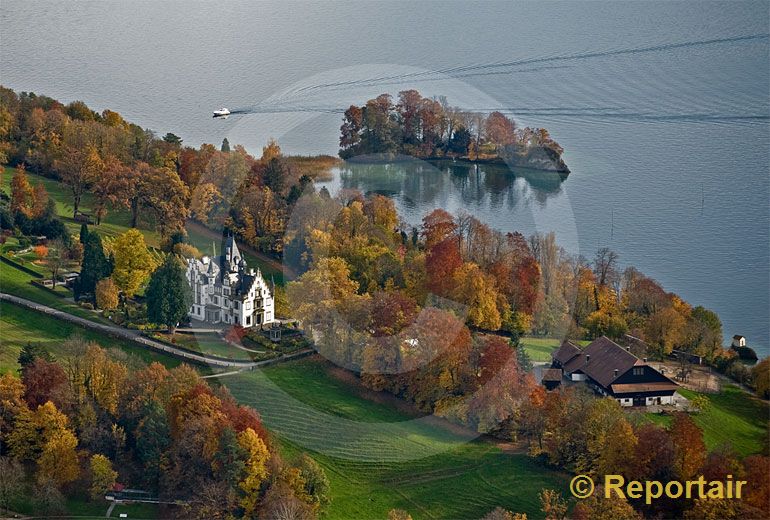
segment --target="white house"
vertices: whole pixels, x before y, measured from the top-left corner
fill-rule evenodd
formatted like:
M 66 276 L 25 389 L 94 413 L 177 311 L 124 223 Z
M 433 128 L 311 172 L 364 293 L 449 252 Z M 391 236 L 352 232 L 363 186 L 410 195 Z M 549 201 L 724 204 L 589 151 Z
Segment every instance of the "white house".
M 735 348 L 747 347 L 746 346 L 746 340 L 744 336 L 740 335 L 734 335 L 733 337 L 731 346 Z
M 193 303 L 189 312 L 189 318 L 213 324 L 226 324 L 239 325 L 246 328 L 272 323 L 274 319 L 274 301 L 272 292 L 259 270 L 248 269 L 233 237 L 227 237 L 223 254 L 211 259 L 205 255 L 202 259 L 188 259 L 186 275 L 193 291 Z

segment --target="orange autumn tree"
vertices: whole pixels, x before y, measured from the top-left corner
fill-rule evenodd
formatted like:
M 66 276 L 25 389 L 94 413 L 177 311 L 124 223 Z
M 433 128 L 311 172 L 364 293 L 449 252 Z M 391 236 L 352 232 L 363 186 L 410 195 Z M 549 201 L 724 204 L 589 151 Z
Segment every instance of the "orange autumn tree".
M 18 212 L 23 214 L 28 217 L 32 215 L 34 200 L 34 193 L 23 166 L 19 166 L 11 179 L 11 195 L 10 208 L 13 213 Z

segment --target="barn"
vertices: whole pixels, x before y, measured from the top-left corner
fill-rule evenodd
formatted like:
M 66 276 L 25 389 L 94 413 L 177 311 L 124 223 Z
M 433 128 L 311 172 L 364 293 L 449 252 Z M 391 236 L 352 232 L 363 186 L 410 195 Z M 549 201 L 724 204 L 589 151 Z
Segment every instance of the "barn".
M 608 338 L 603 336 L 595 340 L 583 349 L 569 341 L 565 341 L 552 355 L 551 369 L 560 369 L 565 380 L 576 382 L 584 382 L 601 395 L 613 397 L 623 406 L 645 406 L 659 404 L 673 404 L 674 395 L 678 387 L 676 383 L 648 364 L 646 359 L 641 359 Z M 549 381 L 547 387 L 554 387 L 553 382 Z

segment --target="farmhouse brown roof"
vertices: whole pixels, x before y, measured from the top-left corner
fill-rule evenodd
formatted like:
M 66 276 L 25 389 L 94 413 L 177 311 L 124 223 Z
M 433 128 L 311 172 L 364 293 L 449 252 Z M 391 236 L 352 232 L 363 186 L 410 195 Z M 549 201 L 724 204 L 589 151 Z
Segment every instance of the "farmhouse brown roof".
M 565 340 L 558 349 L 554 352 L 552 356 L 555 361 L 557 361 L 563 365 L 565 365 L 571 360 L 577 356 L 581 354 L 580 348 L 575 345 L 568 340 Z
M 602 336 L 587 346 L 575 357 L 570 360 L 564 367 L 566 372 L 571 373 L 579 370 L 607 389 L 615 379 L 626 372 L 636 364 L 643 364 L 638 358 L 606 337 Z
M 561 381 L 563 373 L 561 369 L 553 368 L 548 369 L 544 370 L 542 380 L 543 382 L 547 381 L 552 382 L 557 382 Z
M 614 384 L 611 385 L 611 389 L 614 394 L 622 394 L 644 392 L 656 392 L 669 391 L 673 392 L 677 390 L 678 385 L 672 382 L 651 382 L 649 383 Z

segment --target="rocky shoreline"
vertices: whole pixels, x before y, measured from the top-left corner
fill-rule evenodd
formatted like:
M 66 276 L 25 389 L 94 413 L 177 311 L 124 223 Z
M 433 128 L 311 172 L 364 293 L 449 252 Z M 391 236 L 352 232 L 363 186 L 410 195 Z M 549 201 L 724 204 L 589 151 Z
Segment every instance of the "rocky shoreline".
M 524 169 L 537 172 L 557 173 L 564 177 L 572 172 L 559 154 L 549 148 L 544 147 L 530 148 L 526 154 L 513 153 L 508 154 L 504 157 L 473 159 L 466 157 L 419 157 L 389 153 L 381 154 L 370 154 L 347 158 L 345 162 L 367 164 L 403 163 L 416 161 L 437 162 L 454 162 L 464 164 L 496 165 L 519 169 Z

